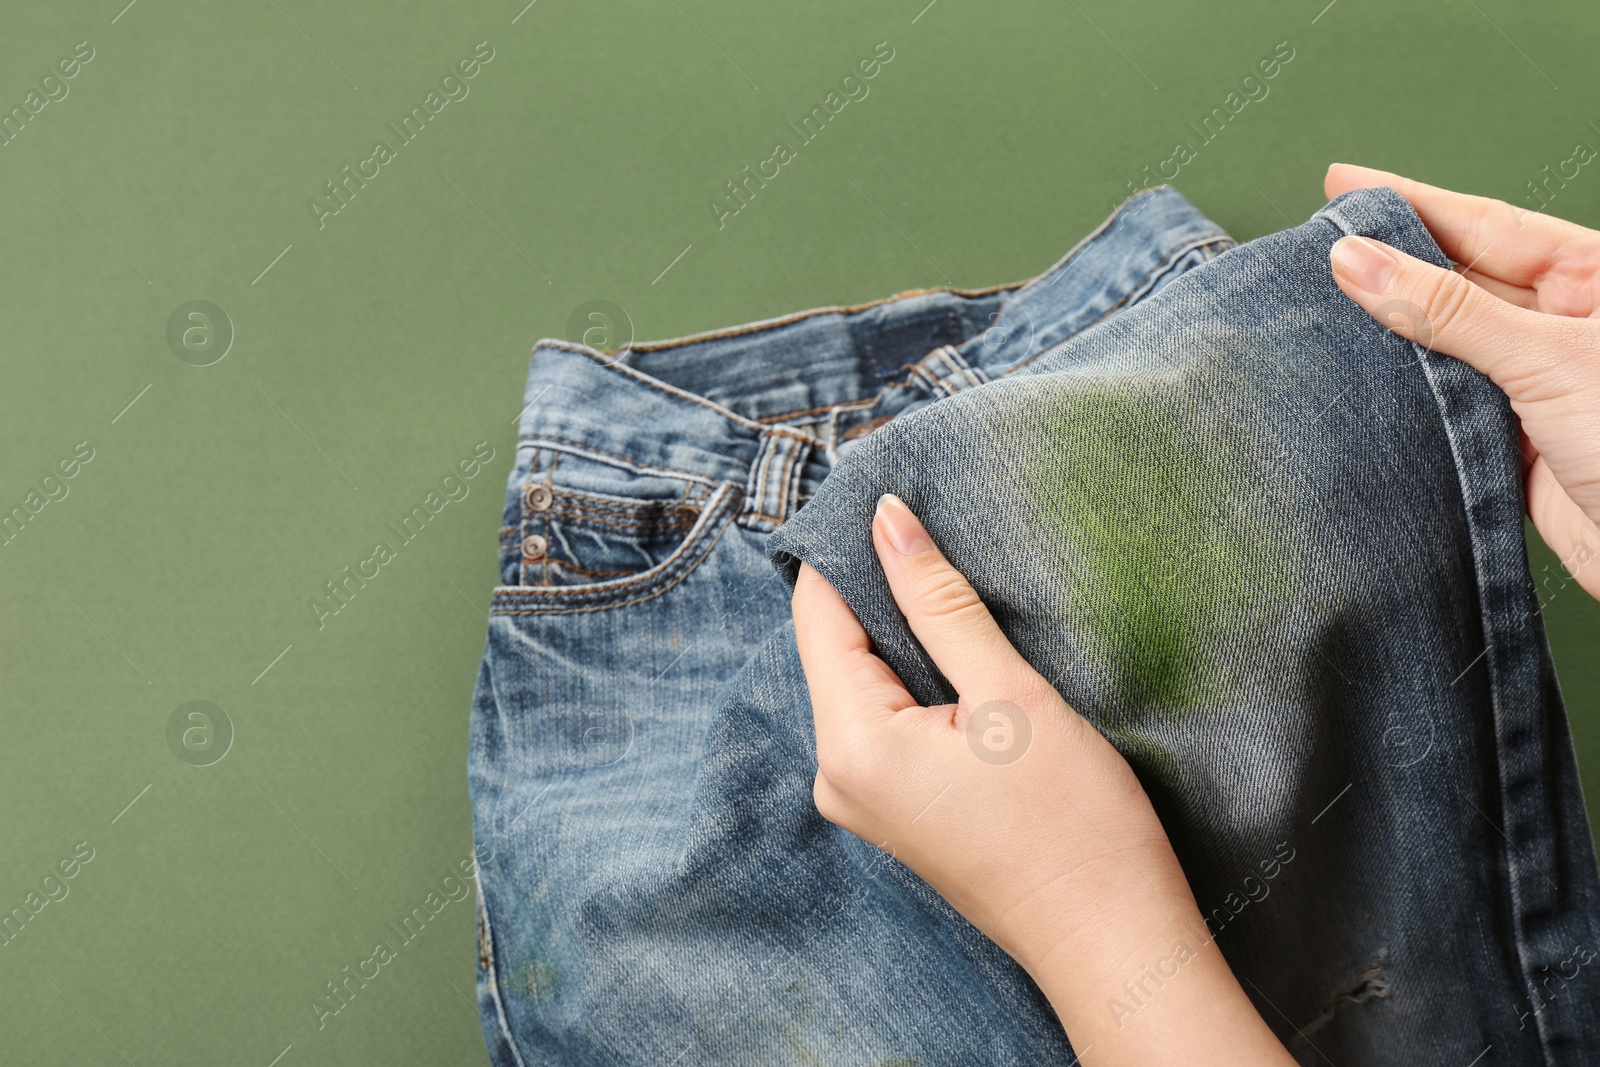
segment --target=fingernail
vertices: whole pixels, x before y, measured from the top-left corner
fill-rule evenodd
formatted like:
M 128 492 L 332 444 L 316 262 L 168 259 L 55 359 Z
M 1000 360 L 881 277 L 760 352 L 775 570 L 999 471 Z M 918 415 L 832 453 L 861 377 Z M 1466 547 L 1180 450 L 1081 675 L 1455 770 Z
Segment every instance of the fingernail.
M 922 525 L 903 500 L 893 494 L 883 494 L 879 499 L 876 511 L 876 519 L 881 523 L 885 537 L 896 551 L 903 555 L 913 555 L 928 551 L 935 546 Z
M 1330 254 L 1332 266 L 1336 274 L 1357 288 L 1378 295 L 1386 291 L 1397 265 L 1390 249 L 1382 244 L 1362 237 L 1346 236 L 1333 245 Z

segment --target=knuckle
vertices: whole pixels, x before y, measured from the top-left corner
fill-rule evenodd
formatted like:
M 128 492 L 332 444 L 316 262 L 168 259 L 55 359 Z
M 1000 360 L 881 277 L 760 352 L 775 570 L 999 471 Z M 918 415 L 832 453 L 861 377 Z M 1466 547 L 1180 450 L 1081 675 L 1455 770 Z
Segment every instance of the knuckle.
M 1432 335 L 1436 337 L 1457 333 L 1465 327 L 1469 319 L 1472 302 L 1472 285 L 1464 279 L 1451 271 L 1429 271 L 1429 276 L 1419 284 L 1418 295 Z
M 844 826 L 849 820 L 849 812 L 823 774 L 819 773 L 814 781 L 813 792 L 814 805 L 823 819 L 835 825 Z
M 987 617 L 987 608 L 969 582 L 958 572 L 947 566 L 941 566 L 920 578 L 916 586 L 914 597 L 918 609 L 929 618 L 959 620 Z
M 878 779 L 879 759 L 877 747 L 858 732 L 853 732 L 824 744 L 819 744 L 817 752 L 819 777 L 825 780 L 837 799 L 858 797 L 867 792 Z
M 1489 234 L 1502 232 L 1513 225 L 1520 230 L 1524 218 L 1531 213 L 1525 209 L 1500 199 L 1489 199 L 1481 214 L 1478 230 L 1473 234 L 1474 238 L 1482 238 Z
M 1010 681 L 1012 688 L 1018 695 L 1017 700 L 1030 707 L 1049 708 L 1057 705 L 1066 706 L 1058 691 L 1041 675 L 1019 658 L 1017 665 L 1013 668 L 1014 676 Z

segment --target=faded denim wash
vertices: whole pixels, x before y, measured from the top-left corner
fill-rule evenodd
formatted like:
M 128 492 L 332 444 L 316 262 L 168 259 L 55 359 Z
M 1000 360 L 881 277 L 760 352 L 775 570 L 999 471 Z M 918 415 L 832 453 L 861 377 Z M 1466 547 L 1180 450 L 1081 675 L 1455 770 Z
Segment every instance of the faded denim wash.
M 1444 260 L 1406 203 L 1385 189 L 1346 195 L 1297 228 L 1236 248 L 1170 189 L 1137 198 L 1053 270 L 1019 291 L 920 294 L 865 309 L 816 313 L 610 356 L 548 342 L 535 351 L 502 539 L 502 576 L 475 702 L 470 770 L 478 839 L 495 853 L 481 870 L 480 1007 L 497 1064 L 1069 1064 L 1074 1059 L 1051 1009 L 1023 972 L 903 866 L 818 817 L 811 800 L 815 742 L 782 581 L 802 558 L 834 582 L 919 701 L 952 698 L 889 598 L 867 534 L 877 496 L 899 493 L 988 602 L 1013 642 L 1127 757 L 1152 795 L 1216 940 L 1268 1022 L 1303 1064 L 1466 1063 L 1600 1063 L 1593 989 L 1597 876 L 1569 739 L 1523 554 L 1519 470 L 1508 404 L 1480 374 L 1388 333 L 1332 286 L 1326 251 L 1344 233 L 1372 235 L 1439 264 Z

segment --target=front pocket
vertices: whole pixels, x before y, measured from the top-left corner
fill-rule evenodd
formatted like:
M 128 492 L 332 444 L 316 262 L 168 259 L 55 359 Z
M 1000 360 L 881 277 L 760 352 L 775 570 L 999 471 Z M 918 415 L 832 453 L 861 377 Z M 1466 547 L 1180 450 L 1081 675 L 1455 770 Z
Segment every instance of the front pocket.
M 508 528 L 503 546 L 502 574 L 518 586 L 559 586 L 589 584 L 635 575 L 658 565 L 677 550 L 697 523 L 708 491 L 696 494 L 686 488 L 667 498 L 647 499 L 588 492 L 538 480 L 525 488 L 524 519 L 515 527 Z
M 566 614 L 626 606 L 660 595 L 689 575 L 708 556 L 738 513 L 744 497 L 741 487 L 726 481 L 709 492 L 686 503 L 621 497 L 621 508 L 598 494 L 567 492 L 559 506 L 553 496 L 538 522 L 518 524 L 519 541 L 502 547 L 502 570 L 546 578 L 542 582 L 501 585 L 494 590 L 492 613 L 499 615 Z M 544 504 L 542 492 L 535 499 Z

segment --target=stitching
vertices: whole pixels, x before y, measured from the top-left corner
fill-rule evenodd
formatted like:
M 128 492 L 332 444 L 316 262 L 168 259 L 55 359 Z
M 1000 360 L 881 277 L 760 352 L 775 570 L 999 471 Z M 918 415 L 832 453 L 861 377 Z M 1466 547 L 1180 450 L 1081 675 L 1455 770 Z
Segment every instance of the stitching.
M 606 508 L 594 507 L 571 501 L 564 501 L 559 504 L 553 501 L 551 505 L 543 514 L 558 515 L 568 518 L 589 519 L 646 525 L 658 524 L 668 508 L 677 509 L 680 505 L 678 500 L 662 502 L 654 506 L 645 505 L 635 508 Z
M 706 398 L 660 381 L 630 367 L 610 360 L 604 354 L 586 346 L 574 345 L 566 342 L 542 341 L 535 347 L 554 347 L 584 355 L 594 359 L 603 369 L 672 397 L 689 401 L 706 408 L 736 424 L 751 429 L 762 430 L 764 426 Z M 632 350 L 639 350 L 637 345 Z
M 955 350 L 948 344 L 935 350 L 934 354 L 945 364 L 952 376 L 962 374 L 967 368 L 966 364 L 955 355 Z
M 525 1063 L 511 1033 L 499 991 L 500 975 L 498 956 L 494 948 L 494 936 L 493 925 L 488 914 L 487 900 L 482 890 L 481 879 L 481 869 L 478 873 L 479 883 L 478 902 L 486 935 L 485 939 L 491 963 L 489 970 L 491 995 L 494 1002 L 500 1031 L 510 1049 L 518 1067 L 525 1067 Z
M 612 577 L 640 573 L 636 571 L 624 570 L 595 571 L 580 566 L 574 563 L 558 559 L 549 559 L 549 565 L 593 577 Z
M 967 298 L 976 298 L 1017 288 L 1028 282 L 1021 281 L 1000 284 L 978 289 L 963 289 L 952 287 L 936 287 L 907 290 L 858 305 L 819 307 L 742 325 L 714 330 L 679 338 L 631 345 L 629 351 L 650 353 L 707 341 L 742 336 L 787 325 L 810 318 L 829 314 L 852 315 L 887 304 L 922 296 L 943 293 L 948 293 Z
M 1008 377 L 1025 368 L 1070 339 L 1104 321 L 1125 305 L 1146 293 L 1155 280 L 1164 275 L 1184 256 L 1206 245 L 1196 242 L 1176 250 L 1164 261 L 1151 270 L 1138 284 L 1097 318 L 1069 334 L 1054 345 L 1046 346 L 1005 372 Z M 1214 238 L 1207 238 L 1205 243 L 1216 243 Z
M 552 451 L 572 451 L 579 455 L 590 454 L 588 458 L 596 458 L 595 454 L 607 456 L 623 462 L 627 468 L 635 473 L 648 473 L 677 475 L 710 485 L 718 484 L 716 478 L 677 468 L 652 466 L 638 463 L 629 457 L 582 443 L 542 434 L 519 441 L 519 448 L 529 445 L 538 448 L 542 443 L 551 442 L 569 447 L 565 449 L 552 447 Z
M 781 515 L 787 515 L 785 505 L 790 489 L 788 479 L 795 457 L 799 450 L 797 447 L 791 446 L 784 450 L 781 469 L 768 487 L 771 496 L 772 510 Z M 763 497 L 763 506 L 768 501 Z
M 858 408 L 869 407 L 877 402 L 881 393 L 866 398 L 835 404 L 788 412 L 762 417 L 758 421 L 764 424 L 780 423 L 789 419 L 812 415 L 826 414 L 835 410 L 852 410 Z
M 664 519 L 657 522 L 630 522 L 622 520 L 549 513 L 560 520 L 563 527 L 591 528 L 605 528 L 601 532 L 612 532 L 642 536 L 659 535 L 666 533 L 684 533 L 693 528 L 693 521 L 679 521 Z
M 689 485 L 685 485 L 681 496 L 669 502 L 666 498 L 613 494 L 581 489 L 571 486 L 557 486 L 551 483 L 552 492 L 551 507 L 562 505 L 619 514 L 674 505 L 679 502 L 688 500 Z
M 969 298 L 1028 288 L 1055 272 L 1123 217 L 1132 217 L 1131 206 L 1171 187 L 1164 184 L 1138 192 L 1124 201 L 1093 231 L 1081 239 L 1063 256 L 1044 271 L 1028 279 L 976 289 L 962 289 L 954 287 L 938 287 L 909 290 L 857 305 L 819 307 L 738 326 L 716 329 L 682 337 L 630 345 L 628 350 L 635 352 L 661 351 L 710 340 L 740 336 L 826 314 L 854 314 L 897 301 L 930 294 L 949 293 Z M 589 352 L 602 357 L 607 355 L 586 346 L 580 347 L 559 339 L 540 340 L 536 348 L 548 345 Z
M 1472 516 L 1475 494 L 1471 491 L 1457 436 L 1457 430 L 1445 410 L 1445 402 L 1433 370 L 1428 364 L 1428 350 L 1413 341 L 1409 344 L 1417 355 L 1417 362 L 1436 405 L 1456 470 L 1462 510 L 1472 548 L 1480 621 L 1483 633 L 1496 747 L 1496 777 L 1502 809 L 1508 807 L 1510 785 L 1507 781 L 1507 769 L 1499 751 L 1503 734 L 1503 681 L 1498 677 L 1497 660 L 1506 647 L 1498 641 L 1488 602 L 1485 578 L 1484 525 Z M 1525 912 L 1527 908 L 1510 853 L 1500 849 L 1506 871 L 1505 886 L 1510 898 L 1511 918 L 1515 932 L 1516 952 L 1522 975 L 1532 977 L 1535 960 L 1530 955 Z M 1548 1045 L 1547 1023 L 1536 1017 L 1541 1044 L 1547 1062 L 1553 1062 Z M 1341 213 L 1338 220 L 1348 233 L 1355 232 Z
M 923 380 L 928 388 L 937 396 L 947 396 L 954 395 L 944 385 L 943 381 L 922 363 L 912 366 L 911 377 Z
M 1149 199 L 1159 192 L 1173 188 L 1165 183 L 1139 192 L 1123 201 L 1115 210 L 1092 231 L 1081 239 L 1048 269 L 1021 287 L 1025 290 L 1053 275 L 1059 276 L 1067 266 L 1109 231 L 1117 223 L 1126 220 L 1130 223 L 1137 220 L 1139 212 L 1147 205 L 1139 202 Z
M 766 502 L 765 495 L 769 469 L 776 444 L 776 437 L 764 437 L 760 443 L 758 455 L 747 481 L 747 496 L 744 509 L 746 513 L 753 513 L 764 507 Z
M 633 579 L 597 590 L 580 587 L 545 589 L 541 587 L 499 587 L 494 592 L 494 598 L 537 597 L 560 594 L 575 596 L 604 596 L 619 591 L 627 586 L 660 578 L 669 569 L 693 553 L 696 543 L 704 539 L 693 536 L 693 532 L 680 547 L 659 564 Z M 721 511 L 729 510 L 737 490 L 733 483 L 725 483 L 719 494 L 722 498 L 704 514 L 710 518 L 703 524 L 707 527 L 719 519 Z
M 685 498 L 671 500 L 641 501 L 637 506 L 629 507 L 608 508 L 589 505 L 570 499 L 556 498 L 546 511 L 538 514 L 561 514 L 567 517 L 587 518 L 594 516 L 608 516 L 625 522 L 630 521 L 647 525 L 658 524 L 666 518 L 665 513 L 693 506 Z
M 790 497 L 794 494 L 796 486 L 789 480 L 797 458 L 803 450 L 799 447 L 790 447 L 777 489 L 778 495 L 776 510 L 787 515 L 792 512 L 788 506 Z
M 656 509 L 641 509 L 636 512 L 605 512 L 601 510 L 578 507 L 554 507 L 544 514 L 570 522 L 583 523 L 603 523 L 607 526 L 637 526 L 638 530 L 653 530 L 659 526 L 686 526 L 682 517 L 673 517 L 668 513 L 692 507 L 677 501 L 670 501 Z M 692 519 L 688 525 L 693 525 Z
M 728 530 L 733 526 L 731 508 L 725 505 L 718 509 L 728 511 L 716 535 L 681 573 L 672 574 L 670 581 L 664 581 L 669 575 L 668 570 L 662 570 L 653 575 L 646 574 L 627 582 L 607 586 L 603 589 L 586 591 L 589 596 L 603 596 L 646 580 L 661 580 L 665 583 L 654 589 L 646 585 L 644 594 L 630 599 L 581 607 L 546 610 L 496 610 L 491 604 L 491 615 L 498 616 L 578 614 L 631 606 L 662 595 L 689 577 L 712 553 Z M 513 589 L 498 589 L 493 594 L 495 600 L 510 599 L 517 596 L 542 597 L 558 596 L 569 591 L 561 587 L 550 587 L 519 592 Z M 581 587 L 570 587 L 574 596 L 586 595 Z M 674 555 L 660 566 L 666 568 L 681 556 Z M 728 482 L 728 491 L 731 499 L 732 485 Z M 694 542 L 685 541 L 685 549 Z
M 553 532 L 551 528 L 551 521 L 547 512 L 543 521 L 543 533 L 546 538 L 547 548 L 540 562 L 540 585 L 547 586 L 551 584 L 550 567 L 552 562 L 548 547 L 551 539 L 549 535 Z M 562 457 L 561 452 L 553 450 L 551 463 L 545 474 L 546 483 L 553 487 L 555 475 Z M 563 538 L 563 548 L 566 540 Z

